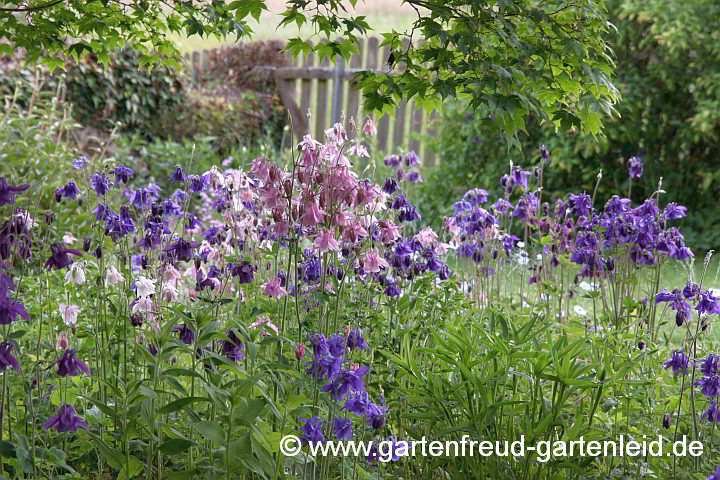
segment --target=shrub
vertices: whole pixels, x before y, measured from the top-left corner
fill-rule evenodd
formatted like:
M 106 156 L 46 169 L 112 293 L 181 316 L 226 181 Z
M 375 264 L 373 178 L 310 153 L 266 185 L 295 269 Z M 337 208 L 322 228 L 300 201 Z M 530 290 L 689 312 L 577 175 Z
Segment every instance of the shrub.
M 159 116 L 173 107 L 182 103 L 186 100 L 183 76 L 178 73 L 164 67 L 158 67 L 148 71 L 140 66 L 139 61 L 140 54 L 131 49 L 123 49 L 115 55 L 107 69 L 93 57 L 89 57 L 79 63 L 68 66 L 66 82 L 69 101 L 73 103 L 75 116 L 82 124 L 110 131 L 119 122 L 121 132 L 147 134 Z

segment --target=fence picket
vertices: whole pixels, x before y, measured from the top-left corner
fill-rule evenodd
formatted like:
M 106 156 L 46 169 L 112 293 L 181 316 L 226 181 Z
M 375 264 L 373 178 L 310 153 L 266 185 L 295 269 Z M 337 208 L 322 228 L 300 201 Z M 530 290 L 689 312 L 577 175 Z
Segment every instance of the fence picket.
M 321 141 L 324 140 L 324 129 L 327 128 L 327 99 L 328 81 L 324 78 L 318 78 L 317 83 L 317 96 L 315 110 L 311 112 L 315 119 L 315 131 L 313 136 Z M 327 68 L 329 65 L 329 59 L 325 56 L 320 62 L 319 66 Z
M 347 112 L 346 110 L 347 122 L 351 118 L 355 118 L 358 128 L 361 128 L 362 124 L 362 119 L 357 118 L 359 106 L 360 95 L 360 91 L 354 88 L 354 82 L 349 79 L 348 95 Z M 363 64 L 363 59 L 365 39 L 361 39 L 357 45 L 358 53 L 352 56 L 350 66 L 354 69 L 361 69 Z M 355 136 L 355 132 L 347 132 L 351 138 Z
M 378 122 L 377 127 L 378 134 L 377 135 L 377 149 L 380 151 L 387 151 L 390 126 L 390 117 L 388 114 L 384 114 Z M 382 71 L 387 69 L 387 62 L 391 50 L 389 46 L 383 48 L 379 61 L 380 63 L 379 67 Z

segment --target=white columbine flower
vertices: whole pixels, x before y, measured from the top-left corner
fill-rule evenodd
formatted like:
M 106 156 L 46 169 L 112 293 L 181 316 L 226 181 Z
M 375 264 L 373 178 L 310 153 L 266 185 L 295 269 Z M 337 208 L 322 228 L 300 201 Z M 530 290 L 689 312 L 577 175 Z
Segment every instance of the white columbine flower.
M 573 308 L 576 314 L 580 315 L 581 316 L 585 316 L 587 312 L 582 306 L 577 305 L 573 307 Z
M 74 283 L 78 285 L 84 284 L 86 280 L 84 269 L 82 267 L 79 263 L 73 263 L 65 275 L 64 279 L 66 283 Z
M 144 276 L 140 276 L 136 279 L 135 284 L 136 292 L 138 297 L 147 297 L 157 291 L 155 286 L 156 280 L 149 279 Z
M 148 297 L 142 297 L 135 302 L 132 308 L 132 313 L 141 312 L 145 312 L 145 313 L 153 311 L 153 305 L 152 300 Z
M 70 245 L 77 241 L 77 239 L 70 231 L 63 236 L 63 242 L 68 245 Z
M 106 278 L 107 283 L 112 286 L 116 285 L 120 283 L 124 282 L 124 278 L 114 266 L 109 266 L 107 271 Z
M 58 306 L 60 314 L 63 318 L 64 323 L 68 326 L 74 326 L 77 321 L 77 316 L 80 310 L 80 307 L 76 305 L 70 305 L 66 306 L 64 303 L 59 303 Z

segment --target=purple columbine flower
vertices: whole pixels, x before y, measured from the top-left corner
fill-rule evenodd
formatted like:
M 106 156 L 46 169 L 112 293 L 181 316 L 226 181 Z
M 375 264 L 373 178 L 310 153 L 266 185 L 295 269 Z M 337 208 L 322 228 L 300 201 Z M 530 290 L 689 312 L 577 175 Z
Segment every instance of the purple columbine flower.
M 15 204 L 15 195 L 20 192 L 27 190 L 29 188 L 29 184 L 25 184 L 20 186 L 13 186 L 9 185 L 7 181 L 4 177 L 0 177 L 0 206 L 11 204 Z
M 9 366 L 14 368 L 18 372 L 20 371 L 20 367 L 17 360 L 11 353 L 13 346 L 10 342 L 2 342 L 0 345 L 0 371 L 5 371 Z
M 517 185 L 521 186 L 525 189 L 529 188 L 528 187 L 528 179 L 532 172 L 523 170 L 518 166 L 513 166 L 511 171 L 510 178 L 512 185 Z
M 175 242 L 170 243 L 163 251 L 168 252 L 173 252 L 171 255 L 179 260 L 188 261 L 194 256 L 193 249 L 199 247 L 201 243 L 192 241 L 188 241 L 182 238 L 178 238 Z
M 82 256 L 82 252 L 72 249 L 68 249 L 61 243 L 53 243 L 51 246 L 51 257 L 45 262 L 45 266 L 49 269 L 61 269 L 72 264 L 73 262 L 69 255 Z
M 333 434 L 334 434 L 337 440 L 344 441 L 352 440 L 352 423 L 351 419 L 347 418 L 336 418 L 331 422 Z
M 465 193 L 463 197 L 463 201 L 468 202 L 473 206 L 476 206 L 480 204 L 488 202 L 488 192 L 485 190 L 480 188 L 476 188 L 470 190 Z
M 122 183 L 127 184 L 129 180 L 134 174 L 133 170 L 125 166 L 121 165 L 117 165 L 114 172 L 116 180 L 116 184 Z
M 687 208 L 683 206 L 678 205 L 673 202 L 667 204 L 663 213 L 663 217 L 668 220 L 672 220 L 682 218 L 687 215 Z
M 420 158 L 416 153 L 415 151 L 411 151 L 405 158 L 405 165 L 408 167 L 414 166 L 419 164 L 420 162 Z
M 572 214 L 576 216 L 587 216 L 592 209 L 591 200 L 590 196 L 587 194 L 570 194 L 568 202 Z
M 717 302 L 718 299 L 714 297 L 712 293 L 708 291 L 700 293 L 700 300 L 694 309 L 700 314 L 720 314 L 720 307 Z
M 329 354 L 335 357 L 342 357 L 345 352 L 346 340 L 345 336 L 341 335 L 334 334 L 327 342 Z
M 0 300 L 0 325 L 7 325 L 18 320 L 18 316 L 23 318 L 28 321 L 30 320 L 28 312 L 23 304 L 12 300 L 6 297 L 6 293 Z
M 360 350 L 364 350 L 369 347 L 367 342 L 362 335 L 362 331 L 357 328 L 352 328 L 348 335 L 347 340 L 347 348 L 350 350 L 356 349 Z
M 230 272 L 233 277 L 238 277 L 239 283 L 244 284 L 248 284 L 253 282 L 253 276 L 257 268 L 252 265 L 247 261 L 242 261 L 242 262 L 233 264 L 233 263 L 228 264 L 228 268 Z
M 720 366 L 720 355 L 710 354 L 707 359 L 702 362 L 700 369 L 705 376 L 712 376 L 718 373 Z
M 365 366 L 361 366 L 354 371 L 341 370 L 331 383 L 326 384 L 321 391 L 331 392 L 333 400 L 344 400 L 347 394 L 351 391 L 363 391 L 364 389 L 363 376 L 369 371 L 369 367 Z
M 644 166 L 643 161 L 640 157 L 631 157 L 628 161 L 628 170 L 630 178 L 640 178 L 643 174 L 644 170 Z
M 709 422 L 714 423 L 720 423 L 720 408 L 718 408 L 716 400 L 712 400 L 709 407 L 707 411 L 702 414 L 701 418 L 706 418 Z
M 76 169 L 80 170 L 85 168 L 89 161 L 88 157 L 87 156 L 83 156 L 81 157 L 76 159 L 72 159 L 72 164 L 74 169 Z
M 132 204 L 139 209 L 141 209 L 148 206 L 152 198 L 152 194 L 149 190 L 143 189 L 138 189 L 135 193 L 133 197 Z
M 61 357 L 56 360 L 58 367 L 57 374 L 60 376 L 77 376 L 78 372 L 78 369 L 88 375 L 91 375 L 87 366 L 81 361 L 76 359 L 76 353 L 75 349 L 66 349 Z
M 673 373 L 680 373 L 687 374 L 688 369 L 689 361 L 688 357 L 686 357 L 683 350 L 676 350 L 672 352 L 672 359 L 664 363 L 664 369 L 672 368 Z
M 191 192 L 196 193 L 200 193 L 206 189 L 207 185 L 206 178 L 203 176 L 193 175 L 188 176 L 190 183 L 189 188 Z
M 188 177 L 180 166 L 176 166 L 176 167 L 172 174 L 171 175 L 171 181 L 183 183 L 187 181 Z
M 415 169 L 412 170 L 406 174 L 405 178 L 408 182 L 413 183 L 421 183 L 424 181 L 419 171 Z
M 50 417 L 43 425 L 44 430 L 48 430 L 54 427 L 59 433 L 70 431 L 76 432 L 77 428 L 89 429 L 89 426 L 81 417 L 77 416 L 75 409 L 71 404 L 62 404 L 58 410 L 56 415 Z
M 393 154 L 388 156 L 384 158 L 384 164 L 389 167 L 393 167 L 393 168 L 397 167 L 401 164 L 402 160 L 402 158 L 398 155 Z
M 96 173 L 90 177 L 91 186 L 95 191 L 98 196 L 104 196 L 110 189 L 110 185 L 109 180 L 105 174 L 100 173 Z
M 228 339 L 223 340 L 222 347 L 222 354 L 226 356 L 230 359 L 235 361 L 239 361 L 243 360 L 245 356 L 244 351 L 244 345 L 243 343 L 232 330 L 228 329 L 227 334 Z
M 393 178 L 387 178 L 384 183 L 383 186 L 383 191 L 388 194 L 392 194 L 393 193 L 397 190 L 398 186 L 397 181 Z
M 710 398 L 716 398 L 720 392 L 720 376 L 716 375 L 708 376 L 703 377 L 693 384 L 696 386 L 701 387 L 701 392 L 706 396 Z
M 193 343 L 195 336 L 193 331 L 187 325 L 183 324 L 184 325 L 177 325 L 172 327 L 172 332 L 179 332 L 179 337 L 183 342 L 188 345 Z
M 74 181 L 70 180 L 63 188 L 58 188 L 55 192 L 55 198 L 58 203 L 61 199 L 63 197 L 74 199 L 76 199 L 78 194 L 78 190 L 76 185 Z
M 301 428 L 303 434 L 301 441 L 305 446 L 309 443 L 321 443 L 325 442 L 325 437 L 323 432 L 324 420 L 318 417 L 313 417 L 310 419 L 298 417 L 297 420 L 301 421 L 306 423 Z

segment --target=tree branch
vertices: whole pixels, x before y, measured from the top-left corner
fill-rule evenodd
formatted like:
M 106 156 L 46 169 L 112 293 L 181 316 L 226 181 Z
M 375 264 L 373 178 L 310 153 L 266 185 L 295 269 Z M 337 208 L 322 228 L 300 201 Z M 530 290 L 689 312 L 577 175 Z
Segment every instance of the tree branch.
M 0 11 L 7 12 L 29 12 L 41 10 L 48 8 L 64 2 L 66 0 L 55 0 L 46 4 L 32 7 L 14 8 L 10 8 L 0 7 Z

